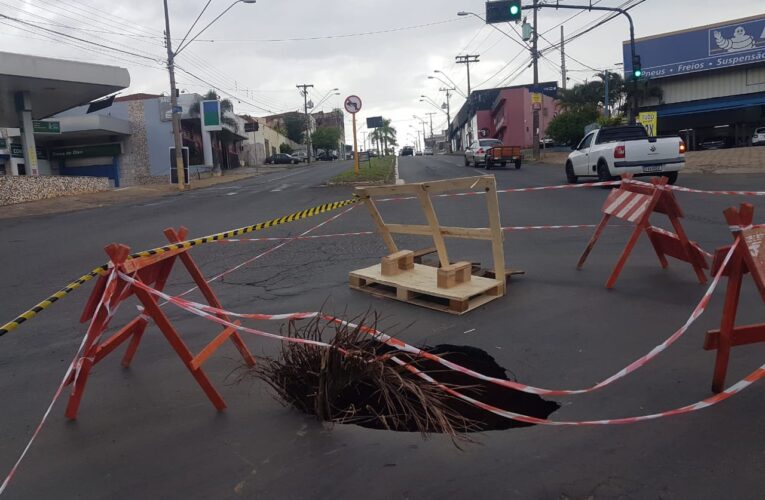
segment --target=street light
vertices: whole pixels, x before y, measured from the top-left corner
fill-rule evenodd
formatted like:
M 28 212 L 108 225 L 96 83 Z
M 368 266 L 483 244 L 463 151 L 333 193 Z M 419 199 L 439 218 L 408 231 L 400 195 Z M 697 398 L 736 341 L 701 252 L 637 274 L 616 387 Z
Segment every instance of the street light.
M 187 41 L 189 35 L 210 4 L 212 0 L 209 0 L 185 35 L 176 51 L 172 51 L 172 46 L 168 5 L 168 0 L 164 0 L 165 28 L 165 40 L 167 52 L 167 64 L 170 82 L 172 122 L 172 128 L 174 140 L 175 152 L 175 163 L 179 188 L 181 191 L 185 190 L 185 185 L 186 181 L 183 160 L 182 143 L 180 127 L 180 114 L 178 111 L 177 101 L 178 95 L 175 78 L 175 57 L 190 44 L 196 40 L 199 36 L 236 5 L 239 3 L 254 4 L 257 0 L 236 0 L 226 9 L 203 28 L 192 38 Z
M 447 74 L 439 70 L 434 70 L 434 73 L 438 73 L 444 76 L 454 88 L 463 97 L 467 99 L 467 96 L 456 84 Z M 442 83 L 446 84 L 447 83 L 442 81 Z
M 332 96 L 338 96 L 340 95 L 339 90 L 340 89 L 336 88 L 331 90 L 312 108 L 315 110 L 319 108 L 324 102 Z

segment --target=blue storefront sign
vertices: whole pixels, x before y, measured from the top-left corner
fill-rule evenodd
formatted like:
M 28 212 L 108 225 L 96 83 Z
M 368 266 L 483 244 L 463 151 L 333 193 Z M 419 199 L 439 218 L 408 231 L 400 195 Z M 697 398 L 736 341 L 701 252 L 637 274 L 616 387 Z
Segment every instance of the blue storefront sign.
M 765 15 L 753 17 L 648 38 L 636 41 L 635 53 L 641 57 L 643 71 L 646 78 L 660 78 L 749 64 L 758 63 L 765 63 Z M 632 70 L 630 43 L 624 42 L 623 51 L 625 74 L 631 74 Z

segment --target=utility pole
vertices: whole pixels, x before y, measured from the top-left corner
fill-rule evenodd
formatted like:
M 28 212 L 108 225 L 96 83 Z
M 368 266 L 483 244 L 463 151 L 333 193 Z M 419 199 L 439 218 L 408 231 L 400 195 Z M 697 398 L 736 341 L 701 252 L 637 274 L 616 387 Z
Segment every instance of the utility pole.
M 311 84 L 300 84 L 295 86 L 302 91 L 301 92 L 304 98 L 304 109 L 306 122 L 305 127 L 306 140 L 305 140 L 307 148 L 307 161 L 310 165 L 312 158 L 312 152 L 310 132 L 310 117 L 308 113 L 308 102 L 307 98 L 308 94 L 308 88 L 312 88 L 315 86 Z
M 567 74 L 565 54 L 565 46 L 564 27 L 562 24 L 560 28 L 561 34 L 561 45 L 560 43 L 561 51 L 561 65 L 562 83 L 562 87 L 564 90 L 567 89 Z
M 182 141 L 180 127 L 180 115 L 177 111 L 177 92 L 174 68 L 174 54 L 172 50 L 168 6 L 167 0 L 164 0 L 165 25 L 165 40 L 167 52 L 167 66 L 170 80 L 171 94 L 172 130 L 174 139 L 175 153 L 175 163 L 177 174 L 177 178 L 180 191 L 184 191 L 186 182 L 183 159 Z
M 467 68 L 467 92 L 468 100 L 471 93 L 470 66 L 470 63 L 479 63 L 479 55 L 465 55 L 463 56 L 456 56 L 455 60 L 457 64 L 466 64 Z M 535 0 L 535 5 L 537 1 Z
M 439 90 L 445 92 L 446 96 L 446 102 L 447 124 L 447 137 L 448 151 L 450 154 L 452 150 L 451 143 L 451 126 L 450 103 L 451 93 L 452 89 L 448 88 L 440 88 Z
M 425 113 L 429 116 L 430 120 L 430 134 L 431 138 L 432 138 L 434 134 L 433 127 L 433 115 L 435 115 L 438 113 L 432 112 L 428 113 Z
M 609 80 L 610 78 L 608 69 L 605 69 L 604 74 L 604 83 L 605 91 L 604 102 L 605 114 L 606 118 L 610 118 L 611 115 L 610 112 L 609 85 Z
M 539 57 L 538 52 L 538 0 L 533 0 L 533 46 L 532 50 L 533 66 L 533 78 L 534 92 L 538 93 L 539 91 L 538 87 L 539 81 L 538 61 Z M 540 157 L 539 137 L 540 115 L 538 107 L 535 103 L 533 111 L 533 156 L 537 161 Z

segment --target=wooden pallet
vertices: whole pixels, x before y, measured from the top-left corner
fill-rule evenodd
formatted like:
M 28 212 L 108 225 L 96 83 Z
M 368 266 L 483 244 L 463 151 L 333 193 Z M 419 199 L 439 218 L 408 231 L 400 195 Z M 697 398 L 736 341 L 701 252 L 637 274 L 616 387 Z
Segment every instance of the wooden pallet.
M 380 264 L 378 264 L 367 268 L 354 271 L 349 274 L 351 288 L 378 296 L 386 297 L 444 312 L 461 315 L 504 295 L 505 284 L 496 280 L 473 276 L 470 281 L 458 284 L 448 289 L 437 287 L 437 268 L 416 263 L 414 269 L 395 276 L 382 276 Z

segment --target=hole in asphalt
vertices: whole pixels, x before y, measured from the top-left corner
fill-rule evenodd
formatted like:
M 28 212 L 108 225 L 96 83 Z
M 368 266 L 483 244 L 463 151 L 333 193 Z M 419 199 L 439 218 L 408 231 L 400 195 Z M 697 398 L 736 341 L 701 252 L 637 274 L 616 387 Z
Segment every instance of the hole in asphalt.
M 298 341 L 284 343 L 279 357 L 264 359 L 246 371 L 268 383 L 282 402 L 325 422 L 357 425 L 368 428 L 405 432 L 442 433 L 458 438 L 468 433 L 526 427 L 532 425 L 500 416 L 462 400 L 412 371 L 417 371 L 470 398 L 503 410 L 544 419 L 561 406 L 556 402 L 480 380 L 447 368 L 434 361 L 397 350 L 375 339 L 372 332 L 376 330 L 377 320 L 375 316 L 371 322 L 365 318 L 347 323 L 327 322 L 317 319 L 299 326 L 292 321 L 284 334 Z M 509 380 L 505 369 L 487 352 L 471 346 L 442 344 L 420 348 L 425 351 L 474 371 L 494 378 Z M 315 342 L 328 343 L 332 348 L 317 346 Z

